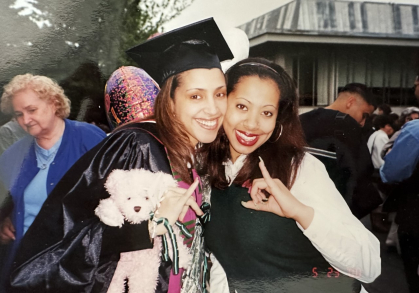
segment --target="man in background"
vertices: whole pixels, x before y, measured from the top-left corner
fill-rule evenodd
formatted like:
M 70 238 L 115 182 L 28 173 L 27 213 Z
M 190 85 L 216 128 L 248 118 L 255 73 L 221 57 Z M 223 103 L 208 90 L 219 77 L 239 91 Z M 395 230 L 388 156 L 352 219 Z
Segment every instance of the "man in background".
M 300 118 L 307 142 L 311 148 L 315 149 L 313 154 L 324 163 L 331 178 L 356 217 L 361 218 L 367 215 L 382 202 L 377 190 L 373 187 L 371 177 L 374 169 L 366 141 L 362 133 L 362 128 L 367 117 L 372 114 L 376 107 L 373 95 L 364 84 L 356 83 L 350 83 L 341 89 L 335 101 L 329 107 L 315 109 L 299 116 Z

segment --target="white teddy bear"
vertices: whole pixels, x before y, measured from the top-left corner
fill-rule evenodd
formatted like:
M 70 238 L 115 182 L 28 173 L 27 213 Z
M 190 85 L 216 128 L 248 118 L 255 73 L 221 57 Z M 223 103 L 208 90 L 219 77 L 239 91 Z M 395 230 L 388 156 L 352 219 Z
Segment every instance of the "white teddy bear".
M 133 169 L 128 171 L 120 170 L 115 170 L 108 176 L 105 186 L 111 196 L 107 199 L 101 200 L 95 212 L 102 222 L 110 226 L 116 226 L 121 227 L 125 220 L 133 224 L 137 224 L 150 219 L 150 213 L 155 211 L 160 205 L 164 192 L 170 187 L 176 187 L 177 183 L 171 175 L 161 172 L 154 173 L 143 169 Z M 150 249 L 121 253 L 120 259 L 108 290 L 107 293 L 117 293 L 124 292 L 124 285 L 125 279 L 128 279 L 129 292 L 138 293 L 142 293 L 155 292 L 158 280 L 158 270 L 160 265 L 162 245 L 160 237 L 156 237 L 154 241 L 154 247 Z M 191 261 L 191 256 L 188 249 L 182 242 L 180 231 L 177 227 L 173 227 L 176 237 L 179 254 L 179 267 L 187 268 Z M 172 260 L 172 247 L 170 241 L 167 241 L 169 254 Z

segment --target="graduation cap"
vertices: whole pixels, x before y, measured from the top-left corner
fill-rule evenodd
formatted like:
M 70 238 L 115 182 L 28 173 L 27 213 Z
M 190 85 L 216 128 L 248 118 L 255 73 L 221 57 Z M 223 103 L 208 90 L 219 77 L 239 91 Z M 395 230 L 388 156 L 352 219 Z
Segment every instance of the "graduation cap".
M 226 60 L 232 59 L 233 55 L 218 27 L 212 17 L 171 31 L 160 35 L 149 40 L 126 51 L 129 56 L 156 81 L 161 85 L 168 77 L 191 69 L 200 68 L 221 68 L 220 62 Z

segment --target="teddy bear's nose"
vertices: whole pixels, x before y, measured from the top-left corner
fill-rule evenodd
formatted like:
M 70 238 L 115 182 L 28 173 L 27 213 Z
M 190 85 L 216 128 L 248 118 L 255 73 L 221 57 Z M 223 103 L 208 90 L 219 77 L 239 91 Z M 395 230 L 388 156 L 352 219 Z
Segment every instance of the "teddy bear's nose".
M 142 209 L 141 208 L 140 206 L 135 206 L 134 208 L 135 212 L 139 213 L 138 212 Z

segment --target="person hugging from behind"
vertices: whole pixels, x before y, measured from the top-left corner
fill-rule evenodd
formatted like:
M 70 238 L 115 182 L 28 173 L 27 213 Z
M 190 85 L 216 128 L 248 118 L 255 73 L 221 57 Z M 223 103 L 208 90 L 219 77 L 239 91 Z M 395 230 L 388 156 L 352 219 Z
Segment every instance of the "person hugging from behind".
M 113 131 L 117 127 L 136 119 L 143 119 L 152 116 L 154 113 L 154 107 L 155 99 L 160 90 L 158 84 L 143 69 L 132 66 L 123 66 L 113 72 L 106 83 L 105 90 L 105 95 L 104 99 L 107 118 L 110 127 Z

